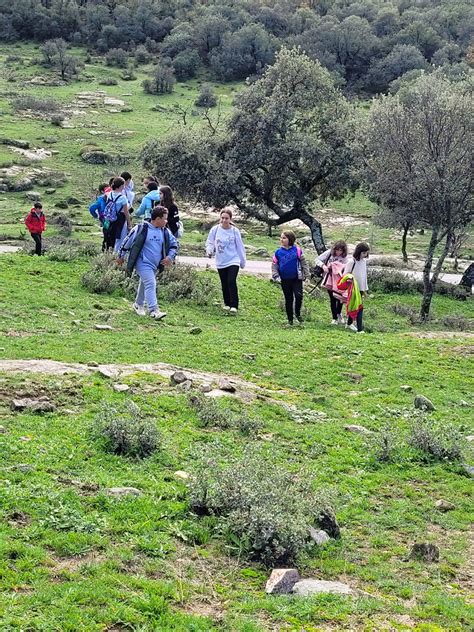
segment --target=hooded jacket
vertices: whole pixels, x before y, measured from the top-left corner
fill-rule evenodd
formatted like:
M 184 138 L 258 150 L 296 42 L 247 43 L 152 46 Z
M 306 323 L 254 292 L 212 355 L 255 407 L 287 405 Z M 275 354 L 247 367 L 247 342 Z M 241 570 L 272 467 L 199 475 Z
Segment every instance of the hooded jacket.
M 45 231 L 46 227 L 46 221 L 45 216 L 42 210 L 37 209 L 33 207 L 30 211 L 25 220 L 25 224 L 29 232 L 33 234 L 41 233 Z

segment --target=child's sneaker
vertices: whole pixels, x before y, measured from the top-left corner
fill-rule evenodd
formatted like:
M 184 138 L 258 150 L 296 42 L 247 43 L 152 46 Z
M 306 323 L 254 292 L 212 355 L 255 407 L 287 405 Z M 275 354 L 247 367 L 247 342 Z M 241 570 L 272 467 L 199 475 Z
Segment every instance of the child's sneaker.
M 229 312 L 231 308 L 229 306 L 225 305 L 223 305 L 222 308 L 225 312 Z
M 289 329 L 287 328 L 292 328 L 293 326 L 293 322 L 286 322 L 288 323 L 284 323 L 283 327 Z
M 353 324 L 348 325 L 348 328 L 353 331 L 357 333 L 358 331 L 357 327 L 356 325 L 352 323 Z
M 233 316 L 236 316 L 238 311 L 237 308 L 233 307 L 232 306 L 229 310 L 229 314 Z
M 133 306 L 134 311 L 140 316 L 144 316 L 146 315 L 144 305 L 140 305 L 136 303 L 134 303 Z
M 356 333 L 360 334 L 364 334 L 367 333 L 363 330 L 361 330 Z
M 333 319 L 330 324 L 333 326 L 338 325 L 338 321 L 339 320 Z
M 158 310 L 150 313 L 150 317 L 156 320 L 160 320 L 164 318 L 167 314 Z
M 342 314 L 339 314 L 337 320 L 337 324 L 339 325 L 343 325 L 344 323 L 343 319 Z

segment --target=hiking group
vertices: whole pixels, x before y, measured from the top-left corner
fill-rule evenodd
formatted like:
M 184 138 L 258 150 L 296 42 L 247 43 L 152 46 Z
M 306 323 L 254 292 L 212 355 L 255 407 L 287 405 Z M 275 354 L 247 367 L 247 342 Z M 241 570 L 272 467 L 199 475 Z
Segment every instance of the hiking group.
M 127 274 L 138 273 L 139 283 L 133 308 L 138 315 L 146 316 L 145 304 L 152 319 L 161 320 L 167 314 L 159 309 L 157 294 L 157 273 L 174 263 L 179 247 L 179 242 L 184 230 L 171 188 L 160 184 L 154 176 L 144 177 L 143 184 L 146 192 L 135 213 L 133 206 L 135 197 L 134 184 L 130 172 L 124 172 L 99 187 L 97 200 L 89 207 L 90 214 L 101 224 L 103 234 L 102 251 L 115 251 L 118 265 L 126 265 Z M 347 317 L 346 326 L 354 332 L 363 333 L 363 298 L 368 291 L 366 260 L 369 254 L 369 245 L 363 241 L 356 246 L 352 256 L 348 256 L 348 247 L 345 241 L 339 239 L 332 247 L 317 257 L 312 275 L 321 278 L 321 284 L 328 292 L 333 325 L 343 325 L 342 309 L 345 303 Z M 214 257 L 221 284 L 224 310 L 230 315 L 237 316 L 239 305 L 237 279 L 239 270 L 246 266 L 246 253 L 241 234 L 232 221 L 232 210 L 226 206 L 220 212 L 219 223 L 211 228 L 206 241 L 206 253 L 209 258 Z M 282 231 L 280 238 L 280 247 L 275 251 L 272 261 L 272 281 L 280 283 L 284 297 L 287 326 L 302 325 L 303 283 L 309 276 L 309 266 L 293 231 Z M 41 203 L 36 202 L 24 222 L 35 242 L 35 254 L 42 254 L 41 236 L 47 226 Z M 144 220 L 132 228 L 132 215 Z

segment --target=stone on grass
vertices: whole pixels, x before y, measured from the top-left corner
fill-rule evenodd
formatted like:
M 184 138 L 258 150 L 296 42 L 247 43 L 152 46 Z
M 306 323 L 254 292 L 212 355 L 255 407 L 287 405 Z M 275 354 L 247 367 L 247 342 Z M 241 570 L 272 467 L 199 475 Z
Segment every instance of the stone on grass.
M 444 512 L 450 511 L 455 509 L 455 505 L 443 499 L 440 499 L 435 502 L 435 506 L 439 511 Z
M 94 325 L 94 327 L 96 330 L 103 331 L 108 331 L 113 330 L 113 327 L 109 325 L 105 324 L 98 324 Z
M 67 202 L 68 201 L 63 200 L 62 201 L 58 201 L 55 205 L 56 208 L 63 209 L 67 209 L 69 206 Z
M 338 524 L 337 520 L 333 512 L 329 509 L 328 509 L 321 512 L 318 518 L 318 522 L 321 529 L 325 531 L 331 538 L 338 539 L 340 538 L 340 528 Z
M 199 388 L 200 392 L 204 393 L 208 393 L 211 392 L 212 388 L 211 384 L 207 383 L 202 383 Z
M 6 429 L 3 425 L 0 425 L 0 434 L 6 434 L 7 430 Z
M 433 403 L 429 399 L 422 395 L 417 395 L 414 400 L 414 404 L 415 408 L 422 410 L 428 411 L 430 412 L 435 410 L 435 407 Z
M 467 442 L 473 442 L 474 440 L 474 435 L 467 435 L 465 438 Z
M 341 582 L 310 579 L 305 579 L 296 583 L 293 588 L 292 593 L 301 596 L 309 596 L 317 594 L 330 594 L 353 595 L 354 593 L 351 587 Z
M 28 473 L 32 471 L 34 469 L 32 465 L 30 464 L 21 463 L 16 465 L 16 469 L 21 472 L 24 473 Z
M 470 406 L 468 402 L 464 400 L 460 400 L 459 404 L 460 404 L 461 407 L 468 407 Z
M 250 354 L 244 354 L 243 357 L 246 360 L 251 361 L 255 361 L 256 359 L 256 354 L 252 353 L 248 353 Z
M 186 375 L 186 374 L 181 371 L 175 371 L 170 377 L 170 381 L 172 385 L 177 385 L 182 383 L 189 380 L 187 379 L 189 379 Z
M 190 477 L 189 473 L 188 473 L 185 471 L 179 470 L 174 472 L 174 476 L 178 479 L 185 481 L 189 479 Z
M 36 191 L 27 191 L 25 194 L 26 199 L 35 202 L 33 201 L 37 201 L 41 199 L 41 193 Z
M 45 188 L 45 193 L 49 195 L 55 194 L 56 190 L 55 188 L 47 188 L 46 190 Z
M 192 389 L 192 385 L 193 385 L 192 381 L 188 379 L 181 383 L 176 386 L 177 390 L 181 392 L 188 392 Z
M 221 378 L 218 383 L 218 388 L 221 390 L 233 393 L 237 390 L 236 389 L 227 378 Z
M 106 494 L 118 498 L 129 496 L 137 496 L 141 495 L 141 491 L 136 488 L 132 487 L 114 487 L 106 489 Z
M 265 592 L 268 594 L 290 594 L 294 586 L 300 579 L 297 569 L 281 568 L 283 569 L 276 569 L 272 570 L 271 574 L 266 583 Z
M 82 203 L 79 199 L 73 196 L 69 196 L 71 197 L 67 198 L 67 203 L 70 205 L 81 205 Z
M 129 390 L 130 390 L 130 386 L 126 384 L 114 384 L 113 387 L 114 391 L 119 392 L 125 392 Z
M 430 563 L 439 561 L 439 549 L 436 545 L 429 543 L 415 543 L 412 548 L 409 555 L 409 559 L 422 561 Z
M 53 412 L 57 409 L 54 403 L 46 399 L 38 400 L 30 398 L 24 398 L 22 399 L 14 399 L 11 404 L 12 410 L 17 411 L 28 411 L 38 413 Z
M 402 385 L 401 384 L 400 389 L 405 392 L 409 392 L 413 391 L 413 387 L 409 385 Z
M 113 378 L 115 375 L 114 371 L 111 370 L 105 367 L 99 367 L 98 372 L 101 375 L 106 378 Z
M 462 466 L 464 470 L 469 476 L 474 477 L 474 466 L 469 465 L 464 463 Z
M 330 538 L 326 531 L 322 530 L 318 530 L 310 526 L 309 530 L 309 534 L 312 540 L 319 546 L 321 546 L 330 541 Z
M 202 333 L 202 329 L 199 327 L 193 327 L 189 330 L 189 334 L 194 335 L 196 335 Z
M 87 364 L 88 366 L 93 367 L 99 367 L 99 363 L 96 361 L 89 361 Z
M 363 426 L 355 424 L 349 424 L 344 426 L 345 430 L 346 430 L 353 433 L 362 434 L 373 434 L 372 431 Z

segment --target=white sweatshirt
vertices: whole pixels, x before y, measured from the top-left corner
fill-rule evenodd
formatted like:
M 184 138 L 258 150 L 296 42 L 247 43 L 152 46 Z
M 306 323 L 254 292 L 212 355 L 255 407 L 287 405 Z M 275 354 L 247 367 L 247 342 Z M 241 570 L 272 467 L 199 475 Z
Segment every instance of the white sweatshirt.
M 210 231 L 206 244 L 206 252 L 209 257 L 215 255 L 217 269 L 222 269 L 234 265 L 238 265 L 243 269 L 246 264 L 246 256 L 245 249 L 240 232 L 234 225 L 227 229 L 223 229 L 220 224 L 213 227 Z
M 362 292 L 366 292 L 368 290 L 367 277 L 367 258 L 362 258 L 358 261 L 351 256 L 348 260 L 346 265 L 344 269 L 344 274 L 350 273 L 354 276 L 359 286 L 359 290 Z

